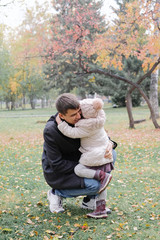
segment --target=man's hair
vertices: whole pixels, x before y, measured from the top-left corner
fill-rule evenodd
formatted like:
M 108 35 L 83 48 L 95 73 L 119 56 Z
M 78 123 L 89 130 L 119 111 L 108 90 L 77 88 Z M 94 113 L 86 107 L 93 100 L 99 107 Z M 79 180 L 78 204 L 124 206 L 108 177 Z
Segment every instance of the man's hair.
M 56 107 L 58 112 L 65 115 L 69 109 L 78 109 L 80 105 L 78 100 L 77 99 L 75 95 L 69 93 L 65 93 L 61 95 L 57 98 L 56 103 Z

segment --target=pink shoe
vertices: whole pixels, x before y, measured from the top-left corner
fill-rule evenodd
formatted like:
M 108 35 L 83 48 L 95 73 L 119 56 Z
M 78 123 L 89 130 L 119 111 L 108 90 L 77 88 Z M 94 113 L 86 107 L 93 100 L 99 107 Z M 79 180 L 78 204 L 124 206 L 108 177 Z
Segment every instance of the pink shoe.
M 106 189 L 106 188 L 109 184 L 112 178 L 112 175 L 107 173 L 105 173 L 105 177 L 104 178 L 101 182 L 101 186 L 99 190 L 99 194 L 100 193 L 104 190 Z
M 99 219 L 102 218 L 106 218 L 108 217 L 107 212 L 105 208 L 106 204 L 105 200 L 100 200 L 96 202 L 96 210 L 91 213 L 88 213 L 87 216 L 88 217 Z

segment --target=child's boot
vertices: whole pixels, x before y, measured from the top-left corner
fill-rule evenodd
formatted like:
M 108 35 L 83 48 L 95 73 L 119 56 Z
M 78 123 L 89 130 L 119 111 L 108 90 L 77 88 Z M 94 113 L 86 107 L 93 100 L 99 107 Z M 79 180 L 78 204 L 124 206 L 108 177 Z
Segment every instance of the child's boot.
M 91 213 L 89 213 L 88 212 L 87 217 L 96 218 L 106 218 L 108 217 L 107 212 L 105 206 L 106 208 L 106 204 L 105 200 L 101 199 L 103 200 L 98 200 L 96 203 L 96 210 Z
M 95 179 L 99 180 L 101 183 L 100 190 L 99 188 L 99 193 L 100 193 L 107 187 L 110 182 L 112 178 L 112 175 L 108 173 L 103 172 L 105 171 L 100 170 L 96 170 L 96 172 L 94 178 Z

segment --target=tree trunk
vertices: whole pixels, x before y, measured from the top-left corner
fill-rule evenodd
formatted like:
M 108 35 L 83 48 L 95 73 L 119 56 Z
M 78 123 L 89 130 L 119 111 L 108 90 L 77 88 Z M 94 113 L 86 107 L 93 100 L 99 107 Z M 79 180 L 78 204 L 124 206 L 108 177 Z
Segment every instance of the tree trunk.
M 160 128 L 160 127 L 157 121 L 156 122 L 156 118 L 154 112 L 154 111 L 150 102 L 147 96 L 143 91 L 139 85 L 140 84 L 137 84 L 129 80 L 119 76 L 112 74 L 107 74 L 109 73 L 105 74 L 108 75 L 114 78 L 121 80 L 130 84 L 134 87 L 137 88 L 137 89 L 145 100 L 147 104 L 151 114 L 151 118 L 153 123 L 155 127 L 156 128 Z M 133 90 L 133 88 L 132 88 L 127 92 L 130 93 L 130 95 Z
M 126 106 L 129 119 L 129 128 L 134 129 L 135 128 L 134 125 L 134 121 L 132 111 L 132 101 L 131 94 L 128 92 L 126 96 Z
M 156 119 L 159 118 L 159 111 L 158 94 L 158 79 L 159 69 L 157 68 L 156 70 L 151 73 L 150 90 L 150 100 L 152 107 L 153 108 Z M 154 26 L 156 31 L 154 33 L 155 37 L 159 38 L 160 24 L 160 17 L 153 14 L 153 17 L 155 22 L 155 26 Z M 159 6 L 157 10 L 158 13 L 160 10 L 160 4 L 160 0 L 157 1 L 157 2 L 159 5 L 156 6 Z M 157 54 L 155 56 L 158 58 L 159 55 L 157 51 Z
M 156 128 L 160 128 L 160 127 L 157 121 L 156 122 L 156 118 L 154 112 L 154 111 L 150 102 L 147 96 L 143 91 L 140 86 L 139 83 L 137 84 L 133 82 L 128 79 L 126 79 L 122 77 L 112 74 L 108 73 L 105 73 L 105 75 L 111 76 L 113 78 L 121 80 L 130 84 L 131 85 L 132 85 L 131 89 L 128 92 L 130 95 L 134 89 L 137 88 L 137 89 L 145 100 L 147 104 L 150 111 L 152 121 L 155 127 Z M 160 62 L 160 59 L 159 60 Z
M 23 94 L 22 105 L 22 109 L 25 109 L 26 107 L 26 103 L 25 94 Z
M 143 92 L 143 90 L 141 93 L 145 100 L 149 108 L 151 114 L 151 118 L 153 123 L 155 127 L 156 128 L 160 128 L 160 127 L 157 122 L 156 119 L 154 111 L 150 102 L 148 98 Z
M 44 108 L 45 106 L 45 99 L 43 97 L 41 100 L 41 108 Z
M 32 98 L 30 98 L 30 102 L 32 110 L 33 109 L 35 109 L 36 101 Z
M 137 89 L 143 97 L 145 100 L 149 108 L 151 114 L 151 118 L 153 123 L 155 127 L 156 128 L 160 128 L 159 124 L 157 123 L 155 115 L 151 104 L 148 98 L 141 88 L 140 85 L 141 82 L 152 73 L 159 64 L 160 62 L 160 58 L 158 58 L 158 60 L 154 64 L 150 70 L 137 81 L 137 83 L 135 83 L 128 79 L 109 72 L 105 72 L 105 71 L 101 69 L 97 69 L 89 70 L 85 69 L 83 65 L 81 63 L 81 67 L 87 74 L 90 73 L 94 73 L 105 74 L 103 75 L 108 76 L 115 79 L 121 80 L 131 85 L 132 86 L 128 92 L 131 94 L 134 89 L 137 88 Z
M 7 100 L 6 103 L 6 109 L 10 110 L 10 104 Z
M 158 95 L 158 68 L 156 71 L 151 74 L 150 89 L 150 102 L 154 111 L 156 119 L 159 118 L 159 110 Z
M 11 110 L 15 110 L 15 101 L 13 99 L 11 102 Z

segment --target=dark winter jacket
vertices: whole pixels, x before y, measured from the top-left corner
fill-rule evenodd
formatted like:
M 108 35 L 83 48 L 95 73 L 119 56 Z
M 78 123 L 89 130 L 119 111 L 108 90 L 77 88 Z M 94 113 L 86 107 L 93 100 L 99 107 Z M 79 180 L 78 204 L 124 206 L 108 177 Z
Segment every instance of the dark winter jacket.
M 46 180 L 47 183 L 54 189 L 71 189 L 84 188 L 84 182 L 83 178 L 76 176 L 74 172 L 74 168 L 78 163 L 81 154 L 78 149 L 79 149 L 80 145 L 80 139 L 72 139 L 65 136 L 58 130 L 56 120 L 55 121 L 56 115 L 50 118 L 45 127 L 44 132 L 44 144 L 42 158 L 42 164 L 44 176 Z

